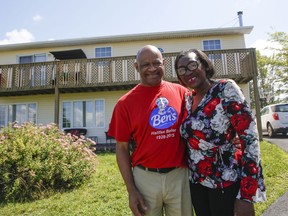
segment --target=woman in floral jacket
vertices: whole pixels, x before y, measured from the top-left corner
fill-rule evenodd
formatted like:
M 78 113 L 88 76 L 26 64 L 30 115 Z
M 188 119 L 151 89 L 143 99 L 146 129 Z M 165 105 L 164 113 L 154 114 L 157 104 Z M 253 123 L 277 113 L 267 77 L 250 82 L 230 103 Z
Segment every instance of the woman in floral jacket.
M 249 107 L 238 85 L 232 80 L 221 80 L 215 81 L 211 79 L 215 72 L 213 65 L 205 53 L 196 49 L 181 52 L 177 57 L 175 63 L 175 68 L 179 80 L 181 84 L 191 89 L 191 95 L 187 95 L 186 102 L 186 107 L 187 115 L 182 124 L 181 129 L 181 135 L 186 141 L 188 147 L 191 189 L 192 202 L 194 206 L 197 216 L 214 216 L 243 215 L 255 215 L 253 202 L 265 201 L 266 197 L 261 163 L 259 142 L 255 120 Z M 232 140 L 238 134 L 241 144 L 241 150 L 233 145 Z

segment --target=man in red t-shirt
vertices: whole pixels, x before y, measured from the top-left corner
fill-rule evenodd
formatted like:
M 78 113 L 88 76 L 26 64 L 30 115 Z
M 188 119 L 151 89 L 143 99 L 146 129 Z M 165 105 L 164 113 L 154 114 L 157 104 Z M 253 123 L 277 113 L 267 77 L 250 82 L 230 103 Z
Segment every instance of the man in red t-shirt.
M 116 149 L 116 156 L 118 165 L 123 178 L 126 185 L 129 196 L 129 205 L 134 215 L 144 215 L 162 216 L 164 211 L 167 216 L 182 215 L 188 216 L 193 215 L 189 186 L 187 163 L 184 143 L 181 140 L 179 130 L 182 118 L 185 94 L 189 91 L 187 89 L 178 84 L 163 81 L 164 71 L 164 60 L 160 51 L 155 46 L 147 45 L 142 48 L 138 53 L 136 58 L 135 67 L 140 74 L 141 82 L 126 94 L 119 99 L 114 109 L 109 129 L 108 135 L 113 137 L 117 140 Z M 130 154 L 129 141 L 131 138 L 135 141 L 135 146 L 132 154 Z

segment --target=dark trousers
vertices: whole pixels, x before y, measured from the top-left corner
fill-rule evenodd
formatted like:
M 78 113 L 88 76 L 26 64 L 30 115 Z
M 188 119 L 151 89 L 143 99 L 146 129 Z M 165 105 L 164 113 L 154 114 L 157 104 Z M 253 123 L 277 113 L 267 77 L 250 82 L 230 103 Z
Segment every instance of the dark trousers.
M 192 203 L 197 216 L 234 216 L 234 203 L 240 187 L 240 183 L 238 182 L 228 187 L 221 189 L 211 189 L 203 186 L 199 184 L 194 184 L 190 183 Z

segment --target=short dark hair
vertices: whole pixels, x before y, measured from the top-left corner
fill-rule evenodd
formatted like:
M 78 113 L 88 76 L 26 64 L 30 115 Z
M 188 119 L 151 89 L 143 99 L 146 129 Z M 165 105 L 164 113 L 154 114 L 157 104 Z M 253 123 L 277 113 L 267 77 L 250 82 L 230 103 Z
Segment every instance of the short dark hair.
M 182 57 L 186 56 L 190 53 L 195 53 L 198 59 L 202 65 L 204 65 L 206 73 L 206 77 L 209 79 L 211 79 L 215 73 L 215 70 L 213 65 L 211 61 L 208 57 L 203 51 L 196 49 L 188 49 L 190 50 L 182 51 L 177 55 L 177 56 L 175 60 L 174 68 L 176 72 L 178 79 L 182 85 L 180 77 L 178 75 L 177 71 L 178 67 L 177 66 L 179 61 Z

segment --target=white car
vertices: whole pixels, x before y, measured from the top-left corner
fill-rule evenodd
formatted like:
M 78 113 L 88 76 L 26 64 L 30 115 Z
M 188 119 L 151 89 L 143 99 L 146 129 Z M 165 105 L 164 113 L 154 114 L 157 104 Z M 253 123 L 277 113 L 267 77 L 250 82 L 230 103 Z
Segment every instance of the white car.
M 287 135 L 288 129 L 288 103 L 283 103 L 279 104 L 275 104 L 269 105 L 263 108 L 260 113 L 261 115 L 262 132 L 267 132 L 269 137 L 276 137 L 274 136 L 278 133 L 282 133 L 285 137 Z

